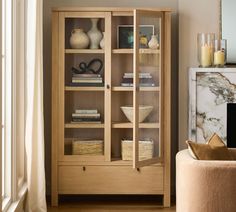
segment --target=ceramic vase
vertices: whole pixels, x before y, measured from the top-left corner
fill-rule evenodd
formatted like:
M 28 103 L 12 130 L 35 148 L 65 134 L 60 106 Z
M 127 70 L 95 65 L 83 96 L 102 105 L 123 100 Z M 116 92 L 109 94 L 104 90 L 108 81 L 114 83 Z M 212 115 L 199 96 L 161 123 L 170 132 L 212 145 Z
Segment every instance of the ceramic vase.
M 152 49 L 158 49 L 159 48 L 159 44 L 157 38 L 157 36 L 156 35 L 152 35 L 152 36 L 149 42 L 148 43 L 149 48 Z
M 88 32 L 89 33 L 87 33 L 90 40 L 90 49 L 99 49 L 99 45 L 102 38 L 102 33 L 98 30 L 97 25 L 97 24 L 99 20 L 98 18 L 91 18 L 92 27 L 91 28 Z
M 86 49 L 88 47 L 89 43 L 89 38 L 85 32 L 84 33 L 83 29 L 79 28 L 77 29 L 73 29 L 71 33 L 70 42 L 71 48 L 76 49 Z
M 100 45 L 101 49 L 104 49 L 105 45 L 105 32 L 103 32 L 103 36 L 101 42 L 100 40 Z

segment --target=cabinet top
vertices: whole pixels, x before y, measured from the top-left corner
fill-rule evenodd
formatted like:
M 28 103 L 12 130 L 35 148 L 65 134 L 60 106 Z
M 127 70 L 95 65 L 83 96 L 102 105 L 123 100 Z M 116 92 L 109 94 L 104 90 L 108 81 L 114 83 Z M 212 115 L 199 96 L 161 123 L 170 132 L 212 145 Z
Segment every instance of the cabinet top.
M 231 67 L 216 68 L 212 67 L 208 68 L 194 67 L 189 68 L 189 73 L 204 72 L 232 72 L 236 73 L 236 66 L 229 66 Z
M 169 8 L 154 8 L 156 7 L 151 8 L 139 7 L 140 8 L 132 7 L 134 8 L 130 7 L 54 7 L 53 6 L 52 11 L 57 12 L 76 12 L 81 11 L 98 12 L 108 12 L 119 11 L 130 12 L 136 9 L 139 10 L 159 11 L 164 12 L 170 12 L 173 10 Z

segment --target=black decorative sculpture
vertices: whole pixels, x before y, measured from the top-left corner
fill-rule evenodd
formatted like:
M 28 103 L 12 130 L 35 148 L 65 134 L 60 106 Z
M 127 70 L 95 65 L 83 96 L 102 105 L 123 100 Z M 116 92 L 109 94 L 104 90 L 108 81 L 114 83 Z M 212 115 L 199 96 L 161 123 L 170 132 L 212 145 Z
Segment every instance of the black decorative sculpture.
M 101 60 L 97 58 L 94 58 L 96 59 L 92 59 L 87 65 L 85 62 L 81 62 L 79 65 L 79 69 L 78 69 L 74 67 L 71 68 L 72 73 L 77 74 L 83 74 L 88 72 L 92 72 L 94 74 L 99 74 L 101 71 L 103 67 L 103 63 L 102 60 Z M 92 69 L 92 66 L 97 63 L 99 64 L 99 68 L 98 66 L 97 70 Z

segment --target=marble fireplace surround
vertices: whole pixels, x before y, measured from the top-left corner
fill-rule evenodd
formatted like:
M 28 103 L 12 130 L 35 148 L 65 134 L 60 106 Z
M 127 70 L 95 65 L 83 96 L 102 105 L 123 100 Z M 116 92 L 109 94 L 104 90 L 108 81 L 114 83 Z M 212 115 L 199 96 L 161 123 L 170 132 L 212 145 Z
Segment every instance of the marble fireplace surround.
M 236 68 L 189 68 L 189 105 L 188 128 L 188 136 L 190 140 L 196 141 L 199 143 L 205 143 L 211 136 L 215 132 L 227 143 L 226 129 L 227 107 L 227 103 L 236 103 Z

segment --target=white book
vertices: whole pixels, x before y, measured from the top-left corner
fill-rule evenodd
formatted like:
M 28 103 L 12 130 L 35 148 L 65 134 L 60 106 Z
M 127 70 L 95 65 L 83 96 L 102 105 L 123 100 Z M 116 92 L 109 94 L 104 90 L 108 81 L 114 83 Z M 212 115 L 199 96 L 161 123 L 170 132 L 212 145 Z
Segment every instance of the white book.
M 100 117 L 100 113 L 74 113 L 73 112 L 72 117 L 90 117 L 88 118 L 92 117 L 90 118 L 96 118 Z
M 96 109 L 87 109 L 89 110 L 83 109 L 78 109 L 74 111 L 76 112 L 74 113 L 79 114 L 97 114 L 98 112 L 98 110 Z
M 102 79 L 86 80 L 88 79 L 72 79 L 72 83 L 102 83 L 103 82 Z
M 139 78 L 152 78 L 152 76 L 150 75 L 139 75 Z M 133 74 L 132 76 L 126 75 L 124 75 L 123 78 L 133 78 Z
M 139 73 L 139 78 L 152 78 L 151 74 L 149 73 Z M 133 73 L 125 73 L 123 76 L 123 78 L 133 78 L 134 74 L 133 76 Z
M 142 76 L 147 76 L 152 75 L 150 73 L 146 73 L 143 72 L 141 73 L 138 74 Z M 127 76 L 131 75 L 132 77 L 133 73 L 133 72 L 129 73 L 124 73 L 125 76 Z

